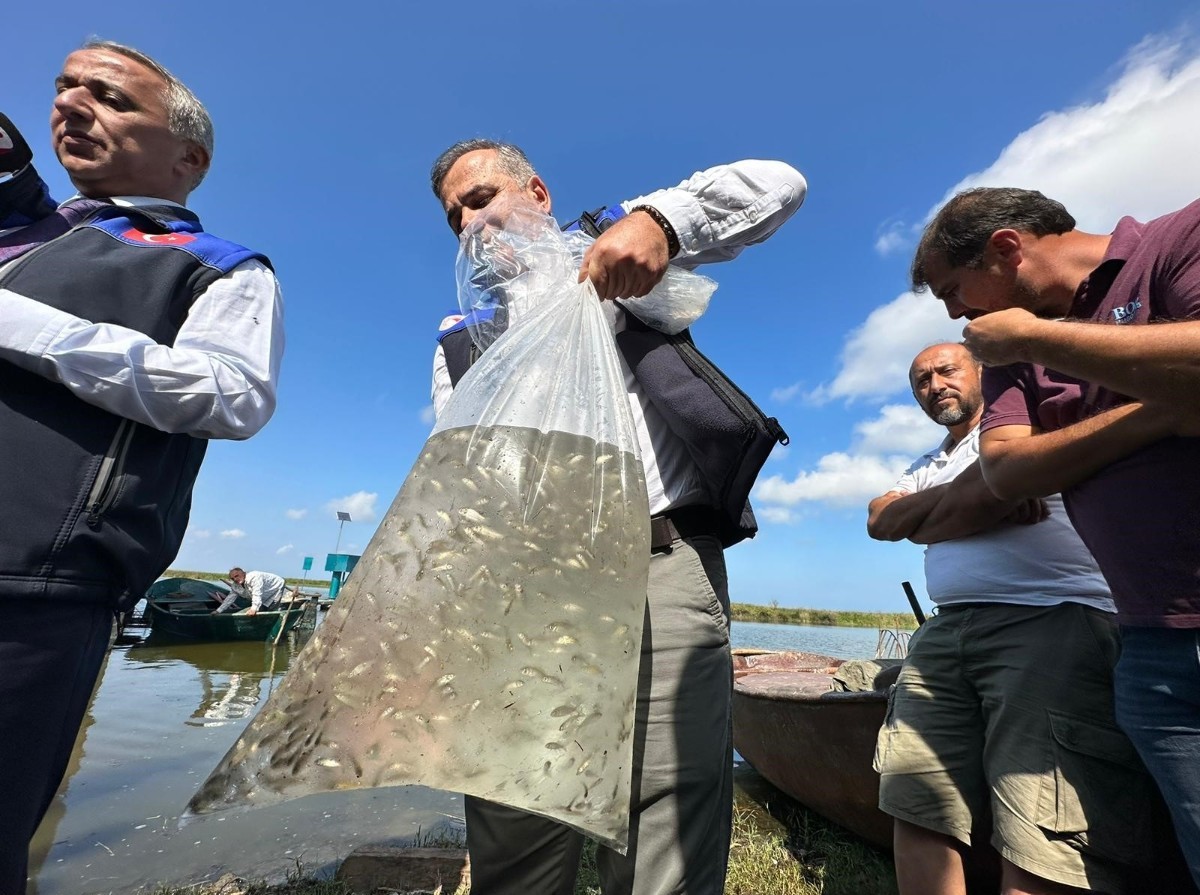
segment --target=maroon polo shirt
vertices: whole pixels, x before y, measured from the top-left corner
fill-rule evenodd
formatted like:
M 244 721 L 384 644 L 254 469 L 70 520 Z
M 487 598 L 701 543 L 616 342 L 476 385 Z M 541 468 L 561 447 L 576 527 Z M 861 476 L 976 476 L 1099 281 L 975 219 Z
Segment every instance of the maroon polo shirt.
M 1112 464 L 1063 493 L 1072 523 L 1095 557 L 1112 589 L 1122 625 L 1200 628 L 1200 439 L 1172 437 L 1151 445 Z M 1108 325 L 1135 326 L 1167 321 L 1200 318 L 1200 203 L 1196 201 L 1181 210 L 1144 224 L 1127 217 L 1118 222 L 1102 263 L 1081 283 L 1068 317 Z M 1008 425 L 1031 425 L 1047 431 L 1062 428 L 1131 399 L 1104 388 L 1036 365 L 1018 364 L 984 370 L 983 387 L 986 406 L 982 431 Z

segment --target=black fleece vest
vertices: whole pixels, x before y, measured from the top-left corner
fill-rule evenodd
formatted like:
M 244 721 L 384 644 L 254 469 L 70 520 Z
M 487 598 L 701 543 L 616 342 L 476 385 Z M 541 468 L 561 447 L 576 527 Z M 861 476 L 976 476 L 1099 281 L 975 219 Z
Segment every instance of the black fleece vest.
M 668 337 L 625 312 L 626 329 L 616 336 L 617 348 L 647 396 L 675 434 L 683 441 L 705 484 L 709 505 L 717 511 L 720 527 L 717 533 L 725 547 L 756 534 L 757 524 L 748 497 L 757 475 L 775 443 L 788 444 L 788 436 L 775 418 L 767 417 L 721 370 L 697 350 L 688 331 Z M 440 339 L 452 384 L 456 384 L 480 355 L 465 326 L 443 334 Z

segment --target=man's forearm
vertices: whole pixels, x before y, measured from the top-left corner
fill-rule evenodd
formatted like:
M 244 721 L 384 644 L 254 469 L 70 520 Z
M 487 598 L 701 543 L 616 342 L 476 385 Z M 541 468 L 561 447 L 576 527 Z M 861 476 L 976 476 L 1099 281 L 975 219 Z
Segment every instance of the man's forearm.
M 1105 325 L 1087 322 L 1032 319 L 1019 326 L 1014 338 L 1016 357 L 1105 387 L 1120 394 L 1147 401 L 1180 401 L 1187 405 L 1200 404 L 1200 321 L 1180 321 L 1141 325 Z M 990 325 L 982 317 L 972 327 Z
M 980 464 L 977 460 L 945 486 L 940 498 L 921 523 L 908 537 L 913 543 L 930 544 L 970 536 L 992 528 L 1004 520 L 1014 509 L 1018 501 L 1000 499 L 990 489 L 984 479 Z
M 921 524 L 937 503 L 946 486 L 942 485 L 916 492 L 908 493 L 897 491 L 890 491 L 872 500 L 869 505 L 867 528 L 869 536 L 876 540 L 895 541 L 907 539 Z
M 868 533 L 875 539 L 895 541 L 905 539 L 921 544 L 930 544 L 973 535 L 990 528 L 1004 520 L 1013 510 L 1018 501 L 998 499 L 991 491 L 984 479 L 977 460 L 950 482 L 917 492 L 893 497 L 895 491 L 875 499 L 869 507 Z
M 1172 434 L 1169 414 L 1135 402 L 1114 408 L 1065 428 L 1049 432 L 1034 432 L 1029 426 L 1004 426 L 984 432 L 981 438 L 981 463 L 983 475 L 990 489 L 1001 498 L 1010 499 L 1048 496 L 1076 485 L 1117 460 Z

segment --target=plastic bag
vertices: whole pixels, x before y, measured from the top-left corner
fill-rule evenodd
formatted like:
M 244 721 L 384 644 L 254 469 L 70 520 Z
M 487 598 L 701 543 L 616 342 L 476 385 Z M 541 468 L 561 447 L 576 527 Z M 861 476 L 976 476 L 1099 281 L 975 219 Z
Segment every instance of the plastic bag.
M 618 357 L 596 294 L 589 284 L 578 285 L 562 238 L 548 217 L 520 208 L 506 231 L 484 221 L 463 237 L 463 252 L 477 254 L 476 278 L 504 297 L 506 329 L 459 383 L 413 469 L 329 613 L 278 688 L 188 805 L 192 813 L 266 804 L 315 792 L 414 783 L 468 793 L 562 821 L 623 852 L 628 832 L 636 690 L 649 558 L 649 515 L 644 479 Z
M 573 281 L 593 239 L 582 231 L 559 232 L 553 220 L 519 199 L 502 198 L 487 206 L 483 223 L 477 217 L 468 239 L 464 238 L 456 266 L 460 307 L 475 343 L 485 350 L 506 327 L 509 313 L 520 314 L 530 295 L 544 295 L 547 282 Z M 692 325 L 706 310 L 717 285 L 712 279 L 671 265 L 662 279 L 646 296 L 620 299 L 619 304 L 646 324 L 671 336 Z M 548 247 L 557 244 L 562 248 L 551 252 Z M 611 312 L 611 306 L 605 302 L 605 312 Z M 491 236 L 502 233 L 504 237 L 495 239 Z

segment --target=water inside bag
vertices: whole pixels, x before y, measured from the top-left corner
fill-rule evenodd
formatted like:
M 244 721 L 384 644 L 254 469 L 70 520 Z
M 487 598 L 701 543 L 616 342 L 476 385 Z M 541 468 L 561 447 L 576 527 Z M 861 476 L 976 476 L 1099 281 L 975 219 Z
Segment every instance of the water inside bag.
M 527 427 L 479 426 L 435 431 L 339 597 L 274 694 L 189 803 L 191 813 L 258 806 L 322 791 L 415 783 L 471 794 L 559 820 L 623 852 L 628 828 L 634 709 L 648 561 L 649 520 L 641 463 L 635 454 L 576 434 Z

